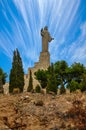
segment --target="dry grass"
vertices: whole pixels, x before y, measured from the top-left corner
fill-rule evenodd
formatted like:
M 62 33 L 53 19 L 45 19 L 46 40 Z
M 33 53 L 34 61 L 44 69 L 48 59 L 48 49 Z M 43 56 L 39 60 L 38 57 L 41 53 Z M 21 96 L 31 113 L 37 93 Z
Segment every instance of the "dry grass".
M 78 100 L 79 99 L 74 99 L 73 103 L 73 107 L 68 111 L 69 118 L 71 119 L 74 124 L 75 127 L 79 130 L 86 130 L 86 109 L 83 108 L 83 105 L 82 101 Z

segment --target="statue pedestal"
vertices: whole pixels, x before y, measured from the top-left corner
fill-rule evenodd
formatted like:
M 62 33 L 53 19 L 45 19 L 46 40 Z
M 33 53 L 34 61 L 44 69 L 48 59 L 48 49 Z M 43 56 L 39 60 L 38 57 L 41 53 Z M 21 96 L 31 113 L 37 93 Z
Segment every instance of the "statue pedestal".
M 34 90 L 38 83 L 40 85 L 38 81 L 36 79 L 34 73 L 39 69 L 43 70 L 41 69 L 46 70 L 50 65 L 50 55 L 48 51 L 46 52 L 42 52 L 40 53 L 39 62 L 35 62 L 34 67 L 33 68 L 29 68 L 28 73 L 28 80 L 29 80 L 29 74 L 31 69 L 33 81 L 33 89 L 34 87 Z M 29 82 L 29 81 L 28 81 L 28 82 Z
M 49 52 L 42 52 L 40 53 L 39 62 L 41 66 L 39 66 L 44 68 L 42 69 L 47 69 L 50 65 L 50 56 Z

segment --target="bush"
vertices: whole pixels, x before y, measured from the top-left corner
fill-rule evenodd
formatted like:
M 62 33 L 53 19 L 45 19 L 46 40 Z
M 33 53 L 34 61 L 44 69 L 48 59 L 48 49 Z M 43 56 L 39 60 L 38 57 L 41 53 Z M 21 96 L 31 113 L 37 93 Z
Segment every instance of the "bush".
M 31 92 L 33 89 L 33 80 L 32 75 L 32 71 L 30 69 L 29 76 L 30 76 L 29 79 L 29 84 L 27 90 L 29 92 Z
M 86 91 L 86 74 L 83 74 L 82 77 L 82 82 L 80 84 L 80 88 L 82 92 Z
M 15 94 L 20 93 L 20 89 L 18 88 L 14 88 L 13 90 L 13 94 Z
M 51 92 L 55 94 L 57 94 L 57 87 L 56 80 L 55 76 L 51 75 L 53 76 L 50 76 L 47 84 L 46 91 L 47 93 L 51 93 Z
M 73 80 L 68 84 L 67 88 L 69 88 L 71 93 L 72 92 L 73 92 L 77 90 L 78 89 L 80 89 L 80 84 L 77 82 Z
M 38 84 L 35 89 L 36 93 L 41 93 L 41 88 Z

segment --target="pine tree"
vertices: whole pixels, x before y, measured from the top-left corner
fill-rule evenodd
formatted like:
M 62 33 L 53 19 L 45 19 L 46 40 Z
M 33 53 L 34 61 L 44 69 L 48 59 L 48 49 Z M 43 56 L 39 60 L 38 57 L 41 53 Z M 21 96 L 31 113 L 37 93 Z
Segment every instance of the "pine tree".
M 14 87 L 15 88 L 19 88 L 21 93 L 22 91 L 23 93 L 24 81 L 24 73 L 23 69 L 22 60 L 19 53 L 18 49 L 16 49 L 15 51 L 14 49 L 13 59 L 12 68 L 10 72 L 10 77 L 9 81 L 10 79 L 9 86 L 9 92 L 13 92 Z
M 32 73 L 30 69 L 30 73 L 29 84 L 27 91 L 30 92 L 31 92 L 32 89 L 33 91 L 33 84 Z
M 53 93 L 57 94 L 57 84 L 56 77 L 54 72 L 54 68 L 53 64 L 49 67 L 48 71 L 49 69 L 49 73 L 48 80 L 46 90 L 47 93 L 51 92 L 55 92 Z

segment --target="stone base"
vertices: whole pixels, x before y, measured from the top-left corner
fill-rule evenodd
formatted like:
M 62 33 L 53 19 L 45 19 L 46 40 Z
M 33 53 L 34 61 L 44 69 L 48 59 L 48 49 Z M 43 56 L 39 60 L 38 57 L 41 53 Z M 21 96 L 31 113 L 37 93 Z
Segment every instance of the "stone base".
M 33 88 L 36 89 L 34 88 L 38 85 L 36 84 L 40 84 L 36 79 L 35 75 L 33 74 L 39 69 L 43 70 L 41 69 L 46 70 L 50 65 L 50 56 L 49 52 L 42 52 L 40 53 L 39 62 L 35 62 L 35 63 L 33 68 L 29 68 L 28 71 L 28 85 L 29 83 L 29 73 L 31 69 L 33 81 Z M 29 86 L 25 85 L 25 89 L 27 89 L 27 88 Z M 25 84 L 27 84 L 26 82 Z M 26 86 L 27 86 L 27 87 L 26 87 Z
M 49 52 L 41 52 L 40 55 L 39 62 L 41 66 L 41 68 L 42 66 L 44 70 L 48 68 L 50 65 L 50 56 Z

